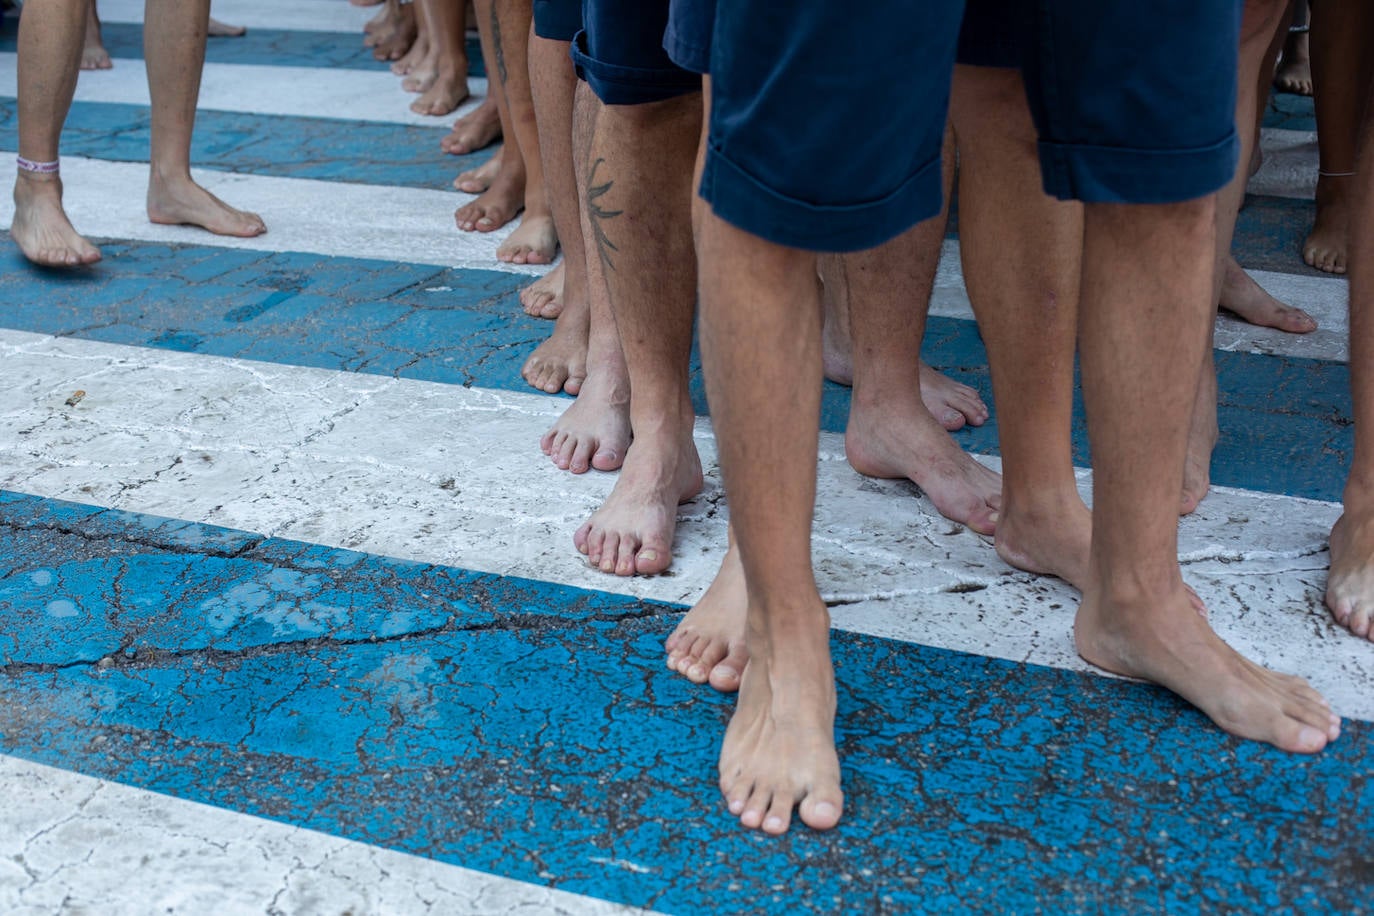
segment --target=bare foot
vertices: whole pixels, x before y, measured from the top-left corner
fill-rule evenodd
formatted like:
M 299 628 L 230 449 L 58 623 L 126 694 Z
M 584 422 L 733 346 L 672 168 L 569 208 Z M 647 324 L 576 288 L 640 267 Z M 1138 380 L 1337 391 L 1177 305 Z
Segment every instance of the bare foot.
M 527 208 L 520 224 L 497 248 L 497 259 L 503 262 L 522 264 L 549 264 L 553 259 L 558 249 L 558 241 L 552 215 L 548 213 L 533 213 Z
M 450 114 L 460 106 L 470 95 L 465 74 L 447 73 L 440 71 L 428 88 L 422 91 L 422 95 L 411 104 L 410 109 L 417 114 L 433 116 L 442 116 Z
M 584 309 L 568 309 L 558 319 L 551 334 L 526 360 L 521 371 L 523 379 L 534 388 L 552 394 L 564 391 L 569 394 L 577 395 L 587 374 L 589 317 Z
M 455 211 L 455 221 L 458 227 L 465 231 L 491 232 L 502 227 L 514 218 L 523 208 L 524 198 L 524 174 L 510 175 L 511 169 L 501 168 L 497 173 L 489 188 L 474 200 Z
M 1026 494 L 1022 501 L 1006 500 L 1002 506 L 996 528 L 995 547 L 999 556 L 1013 567 L 1038 574 L 1055 576 L 1081 590 L 1085 587 L 1088 577 L 1092 524 L 1091 512 L 1083 502 L 1071 481 L 1057 491 L 1049 487 L 1039 488 Z
M 673 428 L 678 425 L 665 418 L 662 429 L 651 431 L 636 430 L 614 488 L 604 504 L 574 535 L 574 544 L 593 566 L 618 576 L 651 575 L 663 572 L 671 564 L 678 505 L 695 497 L 703 487 L 702 470 L 688 421 L 683 431 Z
M 374 58 L 378 60 L 399 60 L 411 47 L 417 38 L 417 26 L 412 4 L 401 4 L 395 17 L 391 21 L 391 29 L 379 28 L 369 35 L 367 40 L 372 42 Z
M 1313 227 L 1303 245 L 1303 259 L 1308 265 L 1326 272 L 1341 274 L 1346 273 L 1349 199 L 1353 176 L 1337 176 L 1319 175 L 1316 192 L 1316 214 Z
M 441 140 L 441 148 L 444 152 L 455 155 L 465 155 L 490 145 L 501 137 L 501 131 L 499 115 L 495 104 L 489 95 L 479 106 L 464 116 L 456 120 L 450 133 Z
M 77 267 L 89 265 L 101 260 L 101 252 L 78 233 L 71 224 L 62 206 L 62 185 L 57 177 L 30 178 L 22 174 L 17 177 L 14 189 L 15 211 L 9 233 L 25 257 L 34 264 L 50 267 Z
M 1151 594 L 1106 605 L 1102 596 L 1088 595 L 1077 612 L 1075 638 L 1079 654 L 1090 663 L 1114 673 L 1139 678 L 1164 686 L 1194 705 L 1225 731 L 1238 737 L 1265 742 L 1290 752 L 1316 753 L 1340 735 L 1340 721 L 1322 696 L 1301 678 L 1269 671 L 1242 657 L 1220 639 L 1194 607 L 1181 580 L 1161 595 Z
M 577 474 L 585 473 L 589 470 L 614 471 L 622 466 L 631 441 L 628 380 L 623 375 L 600 371 L 589 371 L 574 401 L 541 439 L 540 449 L 561 469 Z
M 921 362 L 920 371 L 921 397 L 925 406 L 945 430 L 954 431 L 967 425 L 982 426 L 988 418 L 990 412 L 976 390 L 951 378 Z
M 742 677 L 736 709 L 725 734 L 719 764 L 720 786 L 730 812 L 746 827 L 777 836 L 788 831 L 794 806 L 805 824 L 820 831 L 836 826 L 844 809 L 839 763 L 834 744 L 835 688 L 829 649 L 829 615 L 817 596 L 812 606 L 785 616 L 786 626 L 766 638 L 757 630 L 749 633 L 750 659 Z
M 215 19 L 211 17 L 208 22 L 207 37 L 241 37 L 245 35 L 247 31 L 246 27 L 227 24 Z
M 188 177 L 175 179 L 151 178 L 147 196 L 147 210 L 150 221 L 159 224 L 197 226 L 217 235 L 248 238 L 258 236 L 268 231 L 263 221 L 257 214 L 232 208 Z
M 1264 327 L 1271 327 L 1291 333 L 1310 333 L 1318 328 L 1316 320 L 1302 309 L 1288 305 L 1276 299 L 1260 286 L 1247 272 L 1242 269 L 1234 257 L 1228 256 L 1224 270 L 1219 305 L 1251 324 Z
M 989 412 L 977 391 L 944 375 L 921 360 L 920 367 L 921 396 L 928 410 L 945 429 L 953 431 L 968 425 L 979 426 L 986 422 Z M 853 377 L 852 355 L 847 331 L 827 312 L 827 320 L 823 327 L 823 361 L 825 377 L 839 385 L 852 385 Z
M 1311 69 L 1309 49 L 1309 34 L 1306 30 L 1299 32 L 1290 32 L 1286 39 L 1279 64 L 1275 72 L 1274 85 L 1279 91 L 1308 96 L 1313 95 L 1313 81 Z
M 961 450 L 924 406 L 913 397 L 889 397 L 882 404 L 869 405 L 852 404 L 845 442 L 849 463 L 862 475 L 887 479 L 909 479 L 916 483 L 944 516 L 985 535 L 994 533 L 1000 502 L 1001 478 Z
M 398 15 L 399 3 L 382 0 L 380 9 L 364 26 L 364 46 L 369 47 L 375 46 L 378 36 L 385 34 L 394 28 L 394 22 Z
M 745 636 L 747 608 L 747 593 L 743 569 L 732 533 L 730 544 L 716 576 L 706 592 L 688 612 L 665 642 L 667 666 L 697 684 L 709 684 L 720 692 L 736 692 L 749 657 Z
M 453 185 L 457 190 L 472 194 L 481 194 L 488 190 L 494 182 L 502 167 L 502 155 L 500 151 L 477 167 L 462 172 L 453 180 Z
M 407 76 L 425 68 L 426 64 L 431 62 L 430 44 L 427 33 L 421 30 L 411 48 L 399 59 L 391 64 L 390 70 L 395 76 Z M 407 91 L 421 91 L 410 87 L 410 80 L 404 80 L 401 86 Z M 437 73 L 437 64 L 429 67 L 431 74 Z
M 107 50 L 103 45 L 100 24 L 97 14 L 96 7 L 93 2 L 88 10 L 80 68 L 82 70 L 104 70 L 113 68 L 112 60 Z
M 1219 437 L 1217 418 L 1217 383 L 1215 367 L 1210 360 L 1204 368 L 1200 388 L 1194 405 L 1185 459 L 1183 491 L 1180 502 L 1180 515 L 1188 515 L 1195 511 L 1210 489 L 1210 468 L 1212 456 Z
M 1354 635 L 1374 640 L 1374 514 L 1367 499 L 1352 499 L 1348 487 L 1344 514 L 1338 519 L 1330 534 L 1331 564 L 1324 601 L 1339 624 L 1348 628 Z
M 561 262 L 548 272 L 523 289 L 520 294 L 520 300 L 524 311 L 528 316 L 552 319 L 557 318 L 563 310 L 562 298 L 564 285 L 565 262 Z

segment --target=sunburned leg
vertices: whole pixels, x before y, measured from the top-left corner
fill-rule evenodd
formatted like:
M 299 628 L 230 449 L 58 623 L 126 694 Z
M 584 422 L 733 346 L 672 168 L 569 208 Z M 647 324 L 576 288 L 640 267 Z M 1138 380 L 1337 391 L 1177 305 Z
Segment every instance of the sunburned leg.
M 575 535 L 575 544 L 594 566 L 617 575 L 656 574 L 670 566 L 679 503 L 697 496 L 703 485 L 702 470 L 693 438 L 695 417 L 688 389 L 696 279 L 691 226 L 692 174 L 702 123 L 701 95 L 695 93 L 649 104 L 603 106 L 596 123 L 586 180 L 587 231 L 602 268 L 629 375 L 632 441 L 612 494 Z
M 854 386 L 845 440 L 847 458 L 856 471 L 871 477 L 909 479 L 918 484 L 941 514 L 986 535 L 995 531 L 1001 479 L 960 449 L 922 401 L 917 355 L 924 335 L 925 319 L 944 232 L 944 214 L 921 223 L 877 249 L 845 255 L 842 260 L 849 296 L 850 326 L 854 350 Z
M 573 136 L 573 173 L 576 223 L 570 236 L 583 243 L 578 263 L 585 272 L 586 294 L 573 296 L 557 320 L 553 337 L 537 350 L 531 361 L 541 358 L 560 366 L 555 346 L 572 322 L 581 322 L 581 349 L 561 358 L 581 361 L 584 379 L 578 378 L 571 391 L 578 396 L 541 440 L 541 448 L 559 468 L 581 474 L 591 469 L 610 471 L 622 467 L 631 441 L 629 375 L 610 301 L 603 265 L 591 241 L 593 236 L 584 197 L 592 139 L 601 106 L 584 82 L 576 86 L 576 115 Z M 565 250 L 565 263 L 572 264 L 573 250 Z
M 1339 735 L 1339 721 L 1319 694 L 1300 679 L 1268 671 L 1239 656 L 1212 631 L 1187 594 L 1177 559 L 1177 518 L 1167 494 L 1180 492 L 1191 405 L 1202 356 L 1209 343 L 1216 222 L 1214 198 L 1167 205 L 1087 205 L 1080 321 L 1081 366 L 1094 467 L 1094 532 L 1089 577 L 1074 628 L 1078 649 L 1086 660 L 1103 668 L 1157 683 L 1181 695 L 1229 733 L 1299 752 L 1317 752 Z
M 747 583 L 746 640 L 749 656 L 720 755 L 720 786 L 729 810 L 747 827 L 779 835 L 788 829 L 795 808 L 804 823 L 818 830 L 836 826 L 843 809 L 839 762 L 834 744 L 835 686 L 829 647 L 829 613 L 815 586 L 810 537 L 815 495 L 818 423 L 822 377 L 820 315 L 813 255 L 772 245 L 705 213 L 699 217 L 697 239 L 700 266 L 703 360 L 731 513 Z
M 998 555 L 1017 568 L 1057 576 L 1080 588 L 1086 579 L 1092 519 L 1077 490 L 1071 450 L 1073 372 L 1082 232 L 1082 206 L 1054 200 L 1043 193 L 1035 132 L 1020 75 L 1016 70 L 957 66 L 953 85 L 951 115 L 959 150 L 960 236 L 966 283 L 987 351 L 992 377 L 1003 466 L 1002 497 L 995 542 Z
M 821 258 L 822 297 L 824 314 L 823 331 L 823 361 L 826 379 L 846 386 L 853 385 L 852 344 L 849 327 L 849 293 L 844 274 L 843 257 L 834 255 L 826 255 Z M 980 426 L 989 418 L 989 410 L 976 390 L 944 375 L 921 361 L 919 377 L 922 401 L 934 417 L 946 430 L 955 431 L 968 425 Z
M 1323 0 L 1313 8 L 1311 30 L 1314 101 L 1318 129 L 1319 165 L 1314 226 L 1303 245 L 1303 259 L 1312 267 L 1339 275 L 1347 271 L 1347 237 L 1350 225 L 1350 201 L 1356 170 L 1356 148 L 1362 116 L 1368 109 L 1370 75 L 1374 68 L 1374 50 L 1367 39 L 1374 24 L 1374 5 L 1360 0 Z
M 422 81 L 426 84 L 415 88 L 423 94 L 411 104 L 411 110 L 419 114 L 437 116 L 448 115 L 470 96 L 467 81 L 468 61 L 466 51 L 464 0 L 419 0 L 425 7 L 425 15 L 429 25 L 430 56 L 424 65 L 425 75 Z
M 561 261 L 548 272 L 523 289 L 519 295 L 523 311 L 530 316 L 556 320 L 563 310 L 563 295 L 565 280 L 566 261 Z
M 235 209 L 211 194 L 191 178 L 189 156 L 202 68 L 204 59 L 209 0 L 147 0 L 144 36 L 151 103 L 151 158 L 147 205 L 148 216 L 153 223 L 195 225 L 220 236 L 253 237 L 267 232 L 262 219 L 256 214 Z
M 1356 635 L 1374 640 L 1374 168 L 1366 167 L 1361 170 L 1353 196 L 1350 277 L 1350 368 L 1354 409 L 1355 453 L 1344 494 L 1344 512 L 1330 533 L 1331 567 L 1326 593 L 1326 603 L 1336 620 Z M 1361 165 L 1374 164 L 1374 123 L 1365 124 L 1360 155 Z
M 111 69 L 113 65 L 109 54 L 102 41 L 100 23 L 97 13 L 96 4 L 93 0 L 90 4 L 84 32 L 84 41 L 80 65 L 81 70 Z
M 698 684 L 709 684 L 719 692 L 737 691 L 749 657 L 746 639 L 746 613 L 748 598 L 743 567 L 731 528 L 728 548 L 717 574 L 705 593 L 687 613 L 665 642 L 666 666 Z
M 49 1 L 28 3 L 19 25 L 18 111 L 19 117 L 19 155 L 35 163 L 57 162 L 60 133 L 71 103 L 78 76 L 87 9 L 81 0 Z M 62 207 L 62 185 L 57 174 L 20 170 L 14 188 L 15 211 L 9 234 L 28 260 L 44 266 L 75 267 L 100 261 L 101 253 L 73 228 Z
M 450 133 L 441 140 L 441 148 L 444 152 L 455 155 L 464 155 L 486 147 L 501 138 L 501 122 L 494 99 L 489 95 L 478 107 L 455 121 Z M 459 190 L 467 190 L 460 186 Z

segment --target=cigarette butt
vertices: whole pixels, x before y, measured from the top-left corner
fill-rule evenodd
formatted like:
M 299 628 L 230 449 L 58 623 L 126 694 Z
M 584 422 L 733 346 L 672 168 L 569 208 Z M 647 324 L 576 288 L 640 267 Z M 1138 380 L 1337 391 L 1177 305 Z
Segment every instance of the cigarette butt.
M 66 406 L 74 406 L 84 398 L 87 393 L 83 390 L 76 390 L 65 402 Z

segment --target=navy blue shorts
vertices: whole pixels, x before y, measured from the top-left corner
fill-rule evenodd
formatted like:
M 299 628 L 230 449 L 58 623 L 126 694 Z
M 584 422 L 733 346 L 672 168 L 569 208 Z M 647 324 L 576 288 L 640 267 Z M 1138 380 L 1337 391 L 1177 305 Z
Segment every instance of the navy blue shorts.
M 673 0 L 674 23 L 665 37 L 669 51 L 683 67 L 711 73 L 712 93 L 707 154 L 700 192 L 720 218 L 775 243 L 812 250 L 849 251 L 873 247 L 942 209 L 940 154 L 963 0 L 928 0 L 920 5 L 897 0 L 839 3 L 828 0 L 781 4 L 768 0 L 736 0 L 716 6 L 715 0 Z
M 579 77 L 585 80 L 600 100 L 607 105 L 630 105 L 656 102 L 701 90 L 700 75 L 675 65 L 664 49 L 664 39 L 669 17 L 669 0 L 584 0 L 582 15 L 584 27 L 574 40 L 572 53 Z
M 778 10 L 767 0 L 739 0 L 716 9 L 715 0 L 675 0 L 666 45 L 680 65 L 711 73 L 713 87 L 706 166 L 700 193 L 721 219 L 777 244 L 817 251 L 850 251 L 878 245 L 940 211 L 939 151 L 947 108 L 950 71 L 957 43 L 970 63 L 1009 67 L 1018 53 L 1037 130 L 1045 191 L 1054 197 L 1098 203 L 1168 203 L 1200 198 L 1224 186 L 1234 175 L 1238 145 L 1234 124 L 1239 13 L 1238 0 L 979 0 L 961 38 L 961 1 L 927 2 L 914 17 L 911 5 L 887 0 L 857 5 L 815 0 Z
M 533 0 L 532 10 L 535 34 L 541 38 L 558 41 L 571 42 L 582 28 L 582 0 Z

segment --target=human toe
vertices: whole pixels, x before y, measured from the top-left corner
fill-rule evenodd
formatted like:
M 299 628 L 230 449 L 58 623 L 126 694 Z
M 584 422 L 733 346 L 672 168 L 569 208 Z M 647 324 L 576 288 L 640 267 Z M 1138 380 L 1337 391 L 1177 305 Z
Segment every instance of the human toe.
M 803 823 L 814 829 L 821 830 L 831 829 L 839 822 L 843 809 L 843 796 L 838 790 L 830 791 L 813 791 L 804 798 L 799 806 L 799 814 Z

